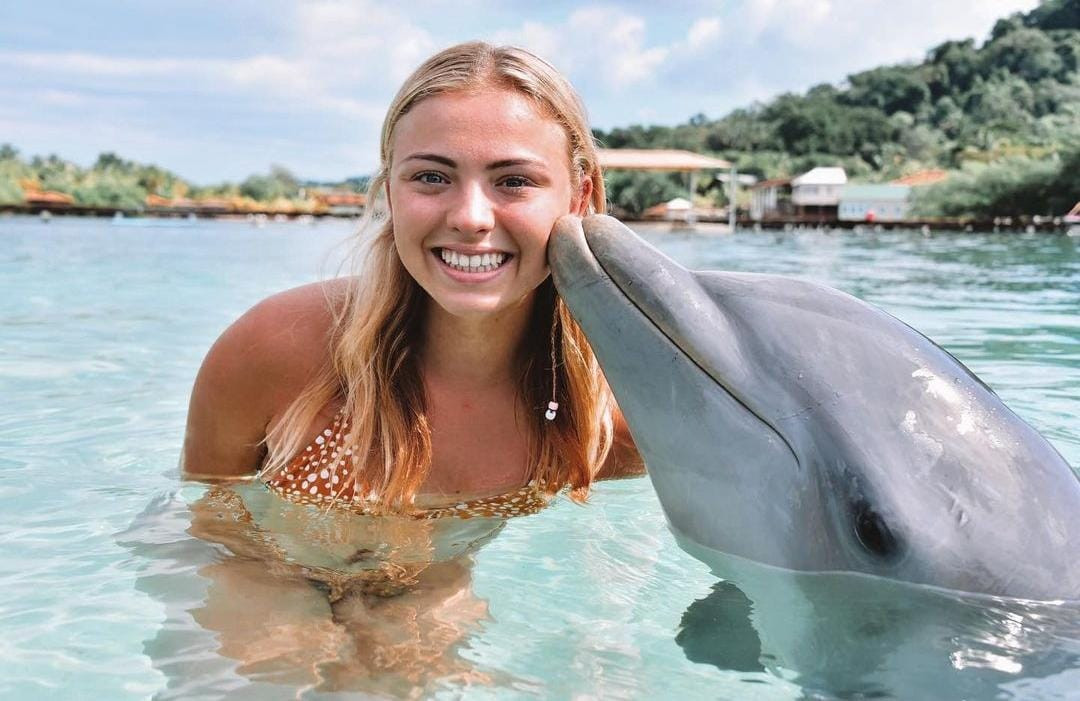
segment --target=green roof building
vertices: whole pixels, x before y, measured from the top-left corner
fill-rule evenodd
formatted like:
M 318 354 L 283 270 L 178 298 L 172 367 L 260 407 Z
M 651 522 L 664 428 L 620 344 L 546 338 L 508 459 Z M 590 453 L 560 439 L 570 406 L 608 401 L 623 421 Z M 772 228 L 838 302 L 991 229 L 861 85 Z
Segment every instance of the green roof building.
M 838 220 L 843 221 L 894 222 L 906 220 L 910 209 L 910 186 L 886 184 L 846 184 L 841 192 L 838 209 Z

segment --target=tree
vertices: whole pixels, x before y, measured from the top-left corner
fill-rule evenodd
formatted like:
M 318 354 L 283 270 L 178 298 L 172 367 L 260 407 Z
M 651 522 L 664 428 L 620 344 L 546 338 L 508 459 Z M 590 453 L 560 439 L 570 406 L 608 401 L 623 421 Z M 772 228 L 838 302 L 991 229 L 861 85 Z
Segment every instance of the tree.
M 998 132 L 1017 133 L 1023 131 L 1031 122 L 1031 112 L 1034 108 L 1034 94 L 1031 88 L 1024 80 L 1014 77 L 978 84 L 969 94 L 965 109 L 968 118 L 976 124 L 986 127 Z
M 1011 33 L 1021 29 L 1024 26 L 1023 17 L 1020 13 L 1015 13 L 1008 17 L 1000 19 L 997 21 L 991 31 L 991 41 L 995 41 L 1004 37 Z
M 123 159 L 112 152 L 102 152 L 98 157 L 91 169 L 101 171 L 111 170 L 128 173 L 132 171 L 135 167 L 135 163 Z
M 253 175 L 244 180 L 239 187 L 240 194 L 260 202 L 267 202 L 281 198 L 294 198 L 298 196 L 300 187 L 297 178 L 283 166 L 273 165 L 269 175 Z
M 900 111 L 915 113 L 930 97 L 930 89 L 915 69 L 909 66 L 892 66 L 873 69 L 849 76 L 850 89 L 841 95 L 843 102 L 850 105 L 876 108 L 883 111 L 888 115 Z
M 1018 214 L 1036 214 L 1051 215 L 1066 212 L 1060 181 L 1068 164 L 1057 158 L 1036 160 L 1015 157 L 992 164 L 970 164 L 944 182 L 915 190 L 913 204 L 915 211 L 923 215 L 973 217 L 988 218 L 998 216 L 1014 216 Z
M 989 43 L 984 49 L 984 60 L 988 74 L 996 69 L 1003 69 L 1018 76 L 1027 81 L 1032 82 L 1056 76 L 1060 73 L 1064 65 L 1062 57 L 1058 55 L 1054 41 L 1045 33 L 1039 30 L 1021 27 Z
M 737 109 L 721 120 L 712 124 L 708 129 L 705 139 L 705 148 L 714 151 L 738 150 L 737 151 L 781 150 L 783 145 L 770 124 L 754 109 Z
M 1043 30 L 1080 30 L 1080 0 L 1043 0 L 1039 7 L 1035 8 L 1024 17 L 1023 21 L 1026 26 L 1033 27 Z
M 611 171 L 605 174 L 605 185 L 609 202 L 615 207 L 622 210 L 632 217 L 640 216 L 648 207 L 686 194 L 686 187 L 676 180 L 679 174 L 670 174 L 634 171 Z
M 25 199 L 24 192 L 16 180 L 8 174 L 0 173 L 0 204 L 21 204 Z
M 932 80 L 927 83 L 933 97 L 951 96 L 955 99 L 970 89 L 979 75 L 981 70 L 978 52 L 972 39 L 960 41 L 948 41 L 931 50 L 927 61 L 932 68 Z

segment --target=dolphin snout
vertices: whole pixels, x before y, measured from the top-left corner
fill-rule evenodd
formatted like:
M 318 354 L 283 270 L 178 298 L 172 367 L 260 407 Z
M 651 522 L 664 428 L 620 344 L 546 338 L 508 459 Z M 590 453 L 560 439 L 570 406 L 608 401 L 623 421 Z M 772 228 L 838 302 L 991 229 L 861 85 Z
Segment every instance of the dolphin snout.
M 592 253 L 587 242 L 582 219 L 573 215 L 565 215 L 555 222 L 548 244 L 548 259 L 556 285 L 564 297 L 575 289 L 593 284 L 607 277 Z

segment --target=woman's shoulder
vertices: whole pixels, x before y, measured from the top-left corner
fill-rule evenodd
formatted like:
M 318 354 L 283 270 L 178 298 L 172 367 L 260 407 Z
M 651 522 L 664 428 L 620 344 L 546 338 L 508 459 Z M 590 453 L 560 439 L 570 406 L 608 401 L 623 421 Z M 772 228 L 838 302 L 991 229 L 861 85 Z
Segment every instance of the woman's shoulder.
M 220 361 L 236 370 L 249 369 L 267 379 L 266 373 L 271 372 L 279 384 L 290 385 L 290 380 L 305 384 L 312 371 L 322 366 L 328 358 L 336 317 L 343 304 L 347 287 L 347 279 L 334 280 L 304 285 L 275 294 L 257 303 L 226 329 L 211 349 L 206 361 Z
M 196 378 L 189 408 L 183 467 L 188 474 L 209 475 L 248 475 L 259 462 L 262 442 L 271 419 L 296 398 L 329 360 L 336 316 L 345 301 L 348 279 L 336 279 L 290 289 L 262 300 L 242 315 L 225 330 L 208 351 Z

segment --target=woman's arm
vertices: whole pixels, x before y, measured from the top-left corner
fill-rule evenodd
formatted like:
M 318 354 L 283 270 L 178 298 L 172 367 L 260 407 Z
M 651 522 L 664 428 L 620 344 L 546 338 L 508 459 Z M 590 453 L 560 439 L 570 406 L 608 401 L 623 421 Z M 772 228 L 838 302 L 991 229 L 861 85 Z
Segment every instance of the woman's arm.
M 191 397 L 181 463 L 182 476 L 187 479 L 244 477 L 253 475 L 262 463 L 265 447 L 263 443 L 269 424 L 299 394 L 329 354 L 328 335 L 331 319 L 323 286 L 316 284 L 290 290 L 264 300 L 247 312 L 228 328 L 210 349 L 198 373 Z
M 262 456 L 262 442 L 269 417 L 265 408 L 261 407 L 263 392 L 259 382 L 261 359 L 258 323 L 251 310 L 228 328 L 210 349 L 197 375 L 190 400 L 186 431 L 181 459 L 181 469 L 184 479 L 217 478 L 249 476 L 256 471 Z

